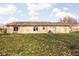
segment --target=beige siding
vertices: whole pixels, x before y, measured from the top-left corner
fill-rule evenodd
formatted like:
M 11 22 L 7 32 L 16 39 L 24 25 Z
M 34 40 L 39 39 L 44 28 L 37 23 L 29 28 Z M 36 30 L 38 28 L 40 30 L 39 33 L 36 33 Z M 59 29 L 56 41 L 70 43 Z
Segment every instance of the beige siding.
M 22 26 L 18 28 L 18 30 L 19 28 L 18 33 L 27 33 L 32 32 L 32 27 L 28 26 Z
M 50 30 L 54 33 L 69 33 L 70 31 L 69 27 L 63 26 L 44 26 L 45 28 L 43 31 L 43 26 L 38 26 L 38 31 L 33 31 L 33 26 L 18 26 L 18 31 L 15 33 L 48 33 L 49 29 Z M 9 26 L 8 28 L 7 26 L 7 33 L 14 33 L 13 28 L 13 26 Z
M 79 26 L 72 26 L 72 32 L 77 31 L 79 31 Z
M 57 26 L 55 32 L 56 33 L 69 33 L 70 32 L 70 28 L 65 26 Z
M 13 33 L 13 28 L 14 27 L 11 26 L 7 27 L 7 33 Z
M 51 26 L 47 29 L 51 30 L 53 33 L 69 33 L 70 32 L 70 28 L 67 26 Z
M 49 27 L 45 26 L 45 30 L 43 30 L 43 26 L 38 26 L 38 31 L 33 31 L 33 26 L 24 26 L 26 27 L 21 26 L 20 28 L 19 26 L 19 29 L 18 33 L 47 33 L 48 32 L 48 28 Z

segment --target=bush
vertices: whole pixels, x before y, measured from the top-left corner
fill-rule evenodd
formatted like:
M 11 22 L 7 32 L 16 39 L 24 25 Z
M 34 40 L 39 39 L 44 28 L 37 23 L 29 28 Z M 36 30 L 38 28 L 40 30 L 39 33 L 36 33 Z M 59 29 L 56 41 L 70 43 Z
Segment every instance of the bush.
M 53 33 L 50 29 L 48 32 L 49 33 Z

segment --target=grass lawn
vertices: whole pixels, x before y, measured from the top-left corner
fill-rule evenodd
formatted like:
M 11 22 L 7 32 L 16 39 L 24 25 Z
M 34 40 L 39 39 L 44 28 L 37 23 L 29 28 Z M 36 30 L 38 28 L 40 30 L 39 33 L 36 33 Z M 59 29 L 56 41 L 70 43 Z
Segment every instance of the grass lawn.
M 75 55 L 79 55 L 79 33 L 75 33 L 65 34 L 53 34 L 49 33 L 51 34 L 1 34 L 0 37 L 0 55 L 6 55 L 10 56 L 8 55 L 18 56 L 16 55 L 21 56 L 61 56 L 65 55 L 68 56 Z

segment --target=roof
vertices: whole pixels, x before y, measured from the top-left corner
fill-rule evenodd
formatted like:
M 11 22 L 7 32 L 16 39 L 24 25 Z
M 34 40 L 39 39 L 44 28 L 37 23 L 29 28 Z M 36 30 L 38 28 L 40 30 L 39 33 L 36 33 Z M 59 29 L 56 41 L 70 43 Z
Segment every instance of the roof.
M 66 24 L 58 22 L 32 22 L 28 21 L 30 22 L 16 22 L 8 23 L 7 26 L 36 26 L 34 25 L 41 26 L 48 26 L 55 25 L 59 25 L 64 26 L 65 25 L 69 26 L 69 24 Z

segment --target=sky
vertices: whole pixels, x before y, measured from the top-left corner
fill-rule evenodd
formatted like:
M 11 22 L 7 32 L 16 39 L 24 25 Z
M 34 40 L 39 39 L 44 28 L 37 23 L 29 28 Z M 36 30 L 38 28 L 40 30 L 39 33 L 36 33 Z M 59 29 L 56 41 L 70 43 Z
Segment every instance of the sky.
M 69 16 L 77 19 L 78 21 L 79 17 L 79 14 L 78 16 L 79 12 L 79 5 L 78 7 L 79 4 L 77 3 L 0 3 L 0 24 L 4 24 L 16 21 L 49 21 L 56 22 L 60 20 L 60 18 L 62 18 L 66 16 Z

